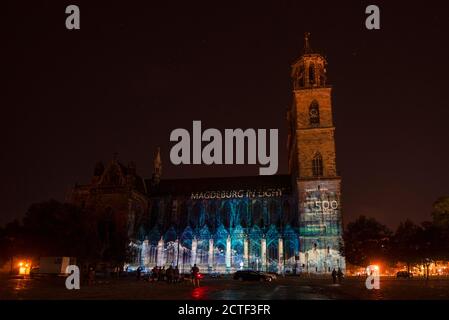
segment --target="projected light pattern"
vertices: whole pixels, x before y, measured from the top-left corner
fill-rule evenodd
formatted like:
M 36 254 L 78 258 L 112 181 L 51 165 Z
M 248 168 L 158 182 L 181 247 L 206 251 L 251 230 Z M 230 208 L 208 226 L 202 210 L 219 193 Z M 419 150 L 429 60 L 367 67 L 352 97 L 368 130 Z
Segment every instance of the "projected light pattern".
M 142 245 L 136 247 L 139 251 L 133 264 L 139 264 L 148 270 L 155 266 L 178 266 L 181 272 L 188 272 L 195 263 L 203 273 L 226 273 L 244 269 L 248 269 L 281 273 L 298 273 L 305 270 L 303 264 L 308 265 L 307 272 L 328 272 L 328 267 L 338 267 L 338 253 L 335 249 L 338 243 L 322 253 L 317 251 L 318 243 L 311 247 L 312 252 L 301 252 L 300 242 L 302 238 L 305 244 L 311 243 L 311 239 L 299 236 L 333 236 L 339 233 L 331 228 L 313 230 L 314 226 L 323 224 L 322 215 L 315 214 L 313 219 L 308 219 L 305 226 L 300 225 L 302 221 L 294 211 L 296 204 L 290 195 L 276 198 L 252 199 L 248 198 L 224 200 L 187 200 L 184 204 L 186 216 L 181 218 L 164 215 L 165 211 L 154 210 L 153 215 L 153 225 L 146 231 L 142 229 L 139 236 Z M 307 214 L 320 211 L 309 203 L 304 203 L 312 209 Z M 182 222 L 169 224 L 167 218 Z M 161 209 L 165 205 L 161 202 L 157 207 Z M 325 215 L 333 215 L 328 211 Z M 324 264 L 320 268 L 316 268 L 320 264 Z

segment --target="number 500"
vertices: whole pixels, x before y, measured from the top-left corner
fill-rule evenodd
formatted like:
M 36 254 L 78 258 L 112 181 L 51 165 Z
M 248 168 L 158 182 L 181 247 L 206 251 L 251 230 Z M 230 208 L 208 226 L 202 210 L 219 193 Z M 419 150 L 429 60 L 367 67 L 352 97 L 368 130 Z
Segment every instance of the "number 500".
M 338 208 L 338 203 L 336 200 L 328 201 L 324 200 L 326 201 L 316 201 L 315 203 L 316 207 L 317 207 L 321 210 L 326 211 L 331 209 L 335 209 L 334 210 Z

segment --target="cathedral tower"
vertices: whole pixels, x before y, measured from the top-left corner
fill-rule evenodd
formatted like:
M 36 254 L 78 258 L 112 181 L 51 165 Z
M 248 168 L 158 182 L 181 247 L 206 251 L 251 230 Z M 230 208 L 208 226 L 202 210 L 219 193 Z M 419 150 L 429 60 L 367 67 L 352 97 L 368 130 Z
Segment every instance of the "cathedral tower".
M 309 41 L 310 34 L 306 33 L 303 54 L 292 66 L 293 94 L 293 101 L 292 106 L 288 112 L 289 132 L 288 139 L 289 169 L 292 176 L 298 197 L 299 208 L 300 242 L 300 264 L 303 272 L 332 272 L 333 268 L 345 268 L 344 258 L 340 254 L 340 249 L 342 245 L 341 196 L 341 179 L 337 173 L 334 134 L 335 129 L 332 116 L 331 87 L 327 84 L 326 69 L 326 59 L 311 49 Z

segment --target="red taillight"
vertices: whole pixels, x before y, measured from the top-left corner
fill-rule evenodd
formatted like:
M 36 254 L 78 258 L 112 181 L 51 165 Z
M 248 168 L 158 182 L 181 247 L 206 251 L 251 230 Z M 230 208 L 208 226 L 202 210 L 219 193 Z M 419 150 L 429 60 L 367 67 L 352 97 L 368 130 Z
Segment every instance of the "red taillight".
M 202 279 L 204 277 L 203 274 L 199 273 L 195 276 L 199 279 Z

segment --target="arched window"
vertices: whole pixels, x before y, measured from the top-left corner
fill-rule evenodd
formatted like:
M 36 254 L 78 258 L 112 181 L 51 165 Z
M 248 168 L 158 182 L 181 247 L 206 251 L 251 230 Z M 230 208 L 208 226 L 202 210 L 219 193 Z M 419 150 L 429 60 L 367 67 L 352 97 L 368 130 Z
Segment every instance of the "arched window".
M 270 219 L 269 223 L 272 224 L 278 224 L 279 220 L 278 207 L 278 205 L 275 200 L 272 200 L 269 205 L 269 219 Z
M 215 202 L 213 201 L 209 204 L 208 209 L 208 215 L 207 224 L 209 228 L 209 229 L 214 231 L 217 225 L 217 207 Z
M 320 123 L 320 122 L 319 103 L 315 100 L 313 100 L 309 107 L 309 119 L 310 125 L 315 126 L 319 125 Z
M 226 201 L 221 209 L 221 222 L 225 228 L 229 228 L 230 226 L 231 207 L 229 202 Z
M 202 209 L 202 203 L 199 201 L 195 203 L 193 207 L 193 211 L 190 217 L 189 222 L 191 226 L 195 228 L 195 227 L 199 226 L 200 218 L 201 215 L 203 210 Z
M 322 176 L 323 174 L 323 163 L 321 154 L 318 152 L 317 152 L 314 157 L 312 161 L 312 166 L 313 176 Z
M 252 214 L 252 221 L 253 225 L 261 226 L 263 219 L 263 215 L 261 203 L 258 201 L 257 201 L 253 203 Z
M 310 63 L 309 68 L 309 82 L 311 85 L 315 83 L 315 67 L 313 63 Z
M 299 74 L 299 87 L 304 87 L 305 85 L 305 73 L 304 71 L 305 69 L 303 64 L 300 65 Z

